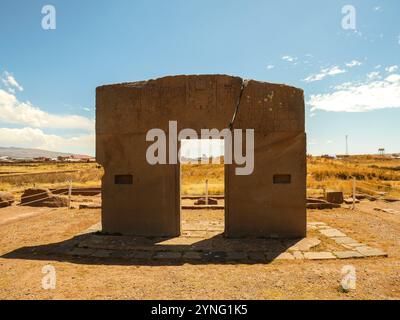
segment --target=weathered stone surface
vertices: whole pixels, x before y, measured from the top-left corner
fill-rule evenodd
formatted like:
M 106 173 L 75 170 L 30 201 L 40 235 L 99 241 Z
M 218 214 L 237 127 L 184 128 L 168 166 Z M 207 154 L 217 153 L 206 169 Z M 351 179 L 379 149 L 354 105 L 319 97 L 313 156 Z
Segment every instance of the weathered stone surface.
M 308 222 L 307 224 L 311 226 L 326 226 L 326 223 L 322 222 Z
M 368 257 L 372 257 L 379 256 L 386 257 L 388 256 L 387 253 L 382 250 L 376 248 L 372 248 L 368 246 L 361 246 L 363 247 L 358 247 L 354 250 L 358 250 L 357 251 L 364 256 Z
M 336 243 L 341 244 L 353 244 L 358 243 L 357 241 L 349 237 L 335 237 L 334 240 Z
M 68 198 L 61 196 L 51 194 L 53 193 L 49 189 L 41 188 L 30 188 L 25 190 L 21 197 L 21 204 L 30 206 L 39 207 L 45 206 L 46 207 L 66 207 L 68 204 Z
M 296 260 L 300 260 L 304 259 L 304 256 L 302 252 L 298 251 L 294 251 L 293 254 L 293 255 Z
M 328 190 L 330 191 L 326 191 L 326 200 L 330 203 L 338 204 L 342 204 L 343 202 L 343 192 L 339 191 L 334 191 Z
M 374 208 L 375 211 L 379 211 L 391 214 L 396 214 L 400 213 L 399 211 L 394 209 L 388 208 Z
M 320 229 L 319 232 L 328 237 L 346 237 L 346 234 L 345 234 L 340 231 L 336 229 L 331 228 L 329 229 Z
M 208 198 L 208 203 L 206 203 L 206 198 L 201 198 L 197 199 L 194 203 L 194 205 L 216 205 L 218 204 L 218 200 L 213 198 L 208 197 L 210 198 Z
M 353 204 L 353 199 L 351 198 L 346 198 L 343 200 L 345 204 Z M 361 202 L 357 199 L 355 199 L 354 203 L 359 203 Z
M 334 254 L 340 259 L 360 258 L 362 257 L 364 256 L 360 253 L 356 251 L 335 251 Z
M 11 193 L 7 192 L 0 191 L 0 208 L 10 206 L 14 201 L 14 197 Z
M 289 248 L 289 250 L 300 251 L 308 251 L 312 248 L 318 246 L 321 242 L 322 241 L 317 238 L 304 238 Z
M 327 209 L 340 208 L 340 204 L 336 204 L 327 202 L 322 202 L 318 203 L 307 203 L 307 209 L 316 209 L 320 210 Z
M 140 236 L 176 236 L 180 234 L 180 164 L 153 165 L 146 162 L 146 151 L 153 142 L 146 141 L 146 133 L 155 127 L 169 132 L 169 120 L 177 120 L 177 129 L 190 128 L 198 133 L 205 128 L 222 130 L 227 128 L 237 107 L 238 112 L 232 127 L 240 129 L 254 128 L 254 172 L 250 175 L 237 175 L 235 170 L 243 165 L 227 165 L 225 193 L 226 236 L 231 238 L 252 236 L 267 237 L 274 235 L 284 238 L 304 237 L 306 233 L 306 139 L 304 125 L 304 98 L 303 91 L 294 87 L 251 80 L 245 82 L 242 78 L 223 75 L 184 75 L 166 77 L 153 80 L 102 86 L 96 89 L 96 159 L 103 165 L 105 173 L 102 179 L 102 231 Z M 284 183 L 273 177 L 284 174 L 291 178 Z
M 287 252 L 282 252 L 284 253 L 280 253 L 278 256 L 277 255 L 275 259 L 278 260 L 293 260 L 295 259 L 293 255 L 291 253 Z
M 330 252 L 305 252 L 304 255 L 305 259 L 314 260 L 323 260 L 332 259 L 336 259 L 336 257 Z
M 79 209 L 101 209 L 101 205 L 100 204 L 90 203 L 86 203 L 84 204 L 79 204 Z
M 386 196 L 383 200 L 387 202 L 399 202 L 400 200 L 400 198 L 387 197 Z

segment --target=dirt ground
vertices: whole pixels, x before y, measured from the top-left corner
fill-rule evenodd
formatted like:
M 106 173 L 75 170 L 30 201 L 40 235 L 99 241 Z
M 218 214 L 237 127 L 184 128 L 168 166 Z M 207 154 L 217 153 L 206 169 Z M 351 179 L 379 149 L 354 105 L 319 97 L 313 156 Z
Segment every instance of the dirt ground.
M 400 210 L 400 204 L 388 204 L 364 202 L 357 207 L 361 210 L 353 211 L 346 209 L 315 211 L 308 213 L 308 220 L 324 222 L 344 232 L 355 239 L 383 249 L 389 254 L 389 258 L 372 258 L 324 261 L 292 260 L 274 261 L 268 264 L 220 264 L 216 263 L 194 264 L 187 263 L 180 265 L 135 264 L 128 261 L 107 260 L 107 261 L 78 258 L 63 261 L 62 257 L 32 258 L 10 258 L 5 255 L 21 248 L 55 243 L 70 239 L 99 221 L 100 217 L 100 210 L 83 210 L 23 208 L 17 207 L 0 209 L 0 299 L 7 299 L 400 299 L 400 214 L 393 214 L 372 210 L 377 206 Z M 344 293 L 338 289 L 342 277 L 341 270 L 344 265 L 355 266 L 357 279 L 356 290 Z M 57 277 L 56 288 L 52 290 L 42 289 L 42 269 L 46 264 L 55 267 Z M 182 219 L 206 219 L 223 220 L 223 211 L 204 211 L 198 212 L 184 211 Z

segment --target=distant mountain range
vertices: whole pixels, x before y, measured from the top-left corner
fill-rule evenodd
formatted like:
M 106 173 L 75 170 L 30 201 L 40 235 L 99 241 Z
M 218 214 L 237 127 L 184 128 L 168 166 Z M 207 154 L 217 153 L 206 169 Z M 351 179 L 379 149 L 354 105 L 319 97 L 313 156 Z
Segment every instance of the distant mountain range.
M 71 153 L 67 153 L 52 151 L 37 149 L 27 148 L 5 147 L 0 147 L 0 157 L 7 156 L 13 158 L 34 158 L 38 157 L 55 158 L 59 156 L 66 156 L 75 155 Z

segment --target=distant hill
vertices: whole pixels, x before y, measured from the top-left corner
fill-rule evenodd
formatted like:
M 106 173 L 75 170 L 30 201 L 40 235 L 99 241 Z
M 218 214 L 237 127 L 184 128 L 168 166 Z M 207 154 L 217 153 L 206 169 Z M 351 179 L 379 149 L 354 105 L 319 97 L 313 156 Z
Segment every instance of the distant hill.
M 55 158 L 59 156 L 65 156 L 74 155 L 71 153 L 66 153 L 37 149 L 27 148 L 5 147 L 0 147 L 0 157 L 4 156 L 8 156 L 12 158 L 33 158 L 40 157 Z

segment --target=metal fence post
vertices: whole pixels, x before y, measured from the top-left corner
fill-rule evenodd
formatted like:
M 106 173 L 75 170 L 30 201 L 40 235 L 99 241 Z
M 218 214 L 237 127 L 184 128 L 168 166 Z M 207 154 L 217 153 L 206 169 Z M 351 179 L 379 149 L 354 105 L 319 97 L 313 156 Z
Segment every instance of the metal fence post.
M 71 202 L 72 186 L 72 180 L 69 180 L 69 184 L 68 195 L 68 209 L 71 209 Z
M 205 199 L 206 201 L 205 202 L 207 206 L 209 204 L 208 197 L 208 179 L 206 179 L 205 184 L 205 194 L 206 192 Z
M 356 193 L 356 179 L 357 178 L 353 177 L 353 187 L 352 185 L 353 193 L 353 201 L 352 210 L 355 210 Z

